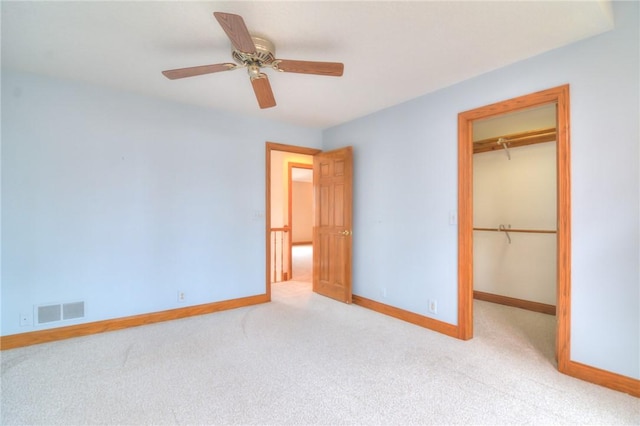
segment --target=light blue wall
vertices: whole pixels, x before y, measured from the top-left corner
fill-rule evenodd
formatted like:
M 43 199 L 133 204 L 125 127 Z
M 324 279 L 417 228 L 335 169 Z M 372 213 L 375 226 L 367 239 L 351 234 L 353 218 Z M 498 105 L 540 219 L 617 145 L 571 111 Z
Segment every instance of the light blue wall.
M 457 209 L 457 113 L 470 109 L 568 83 L 571 91 L 572 233 L 571 359 L 588 365 L 640 379 L 640 234 L 639 37 L 639 3 L 616 3 L 614 7 L 616 30 L 489 73 L 417 99 L 324 131 L 325 150 L 353 144 L 355 161 L 354 192 L 354 293 L 375 300 L 455 324 L 457 320 L 457 227 L 449 225 L 448 213 Z M 438 315 L 430 314 L 427 309 L 428 298 L 438 300 Z
M 72 82 L 2 71 L 2 336 L 47 328 L 19 326 L 19 314 L 32 312 L 34 305 L 86 300 L 86 322 L 133 315 L 265 293 L 264 211 L 265 207 L 265 141 L 315 147 L 321 147 L 321 131 L 216 112 Z M 177 303 L 177 290 L 186 292 L 186 303 Z M 57 327 L 81 321 L 52 324 Z

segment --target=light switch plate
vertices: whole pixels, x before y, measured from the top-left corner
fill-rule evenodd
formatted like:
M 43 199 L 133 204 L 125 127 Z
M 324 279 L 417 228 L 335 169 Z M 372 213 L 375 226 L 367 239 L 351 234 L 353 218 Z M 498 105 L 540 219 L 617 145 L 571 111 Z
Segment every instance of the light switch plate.
M 450 211 L 449 214 L 449 225 L 456 225 L 457 223 L 457 212 L 453 211 Z

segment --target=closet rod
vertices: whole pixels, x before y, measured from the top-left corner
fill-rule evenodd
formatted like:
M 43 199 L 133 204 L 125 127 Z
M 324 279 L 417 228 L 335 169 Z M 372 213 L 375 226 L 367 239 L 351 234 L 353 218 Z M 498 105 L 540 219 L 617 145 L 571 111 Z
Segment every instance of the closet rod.
M 503 229 L 493 228 L 479 228 L 474 227 L 473 230 L 478 231 L 482 231 L 505 232 L 510 232 L 533 233 L 537 233 L 554 234 L 558 232 L 555 230 L 536 230 L 524 229 L 510 228 L 502 230 Z

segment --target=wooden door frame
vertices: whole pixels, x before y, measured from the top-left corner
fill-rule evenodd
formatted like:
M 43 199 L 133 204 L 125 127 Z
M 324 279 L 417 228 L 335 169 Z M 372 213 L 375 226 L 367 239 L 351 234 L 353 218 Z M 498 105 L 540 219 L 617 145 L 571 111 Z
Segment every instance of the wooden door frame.
M 295 168 L 305 169 L 309 170 L 313 170 L 313 164 L 300 163 L 294 162 L 288 162 L 288 220 L 289 226 L 291 230 L 289 233 L 289 264 L 289 279 L 293 279 L 293 275 L 292 268 L 293 268 L 292 261 L 293 233 L 293 205 L 292 201 L 293 197 L 292 186 L 293 181 L 292 178 L 292 169 Z
M 474 121 L 547 104 L 556 104 L 557 140 L 557 242 L 557 314 L 556 355 L 559 372 L 568 372 L 570 360 L 571 256 L 571 210 L 570 187 L 570 135 L 569 84 L 496 103 L 460 113 L 458 117 L 458 324 L 458 338 L 466 340 L 473 337 L 473 134 L 472 127 Z
M 266 229 L 265 234 L 265 242 L 266 256 L 265 260 L 266 266 L 266 294 L 269 301 L 271 300 L 271 248 L 270 239 L 271 217 L 271 151 L 279 151 L 298 154 L 311 155 L 315 155 L 323 151 L 319 149 L 296 146 L 270 142 L 266 142 L 265 163 L 265 183 L 266 187 L 265 194 L 265 225 Z

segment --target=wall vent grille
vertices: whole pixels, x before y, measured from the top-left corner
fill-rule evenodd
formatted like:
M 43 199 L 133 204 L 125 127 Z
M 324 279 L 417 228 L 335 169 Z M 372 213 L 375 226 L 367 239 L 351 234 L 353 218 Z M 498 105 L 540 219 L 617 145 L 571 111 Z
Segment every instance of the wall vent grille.
M 37 314 L 37 324 L 45 324 L 58 321 L 75 319 L 84 317 L 85 313 L 85 305 L 84 300 L 80 302 L 74 302 L 68 303 L 37 306 L 36 310 Z
M 84 317 L 84 302 L 75 302 L 71 303 L 66 303 L 62 305 L 62 319 L 64 320 L 75 319 Z
M 37 311 L 38 324 L 42 324 L 59 321 L 61 320 L 61 304 L 52 305 L 38 306 Z

